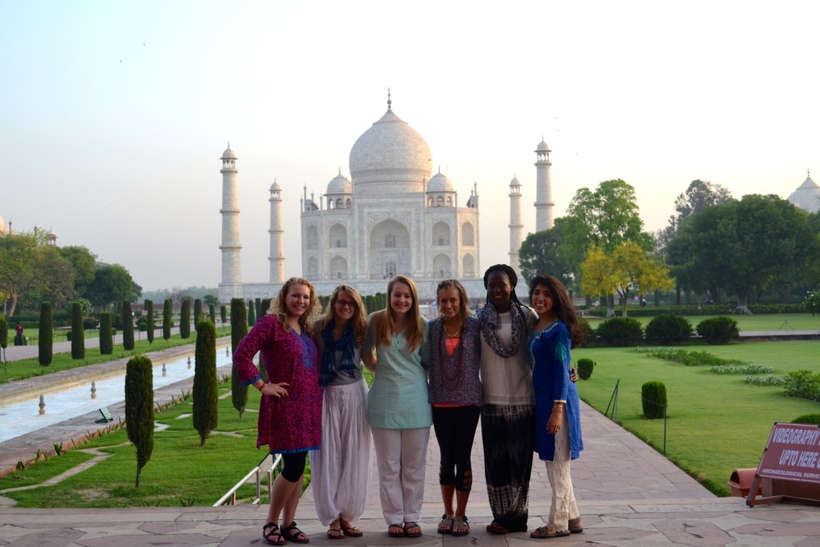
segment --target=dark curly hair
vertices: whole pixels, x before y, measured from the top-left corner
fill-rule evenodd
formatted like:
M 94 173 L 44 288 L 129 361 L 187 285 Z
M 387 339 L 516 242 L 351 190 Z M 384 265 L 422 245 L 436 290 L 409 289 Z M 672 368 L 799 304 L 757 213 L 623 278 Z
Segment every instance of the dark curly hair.
M 529 284 L 529 295 L 531 301 L 534 290 L 537 286 L 542 285 L 548 287 L 553 296 L 554 300 L 553 310 L 558 317 L 566 326 L 572 342 L 572 347 L 576 348 L 581 346 L 583 339 L 584 330 L 577 318 L 576 311 L 566 288 L 558 279 L 553 276 L 545 274 L 541 274 L 534 277 Z

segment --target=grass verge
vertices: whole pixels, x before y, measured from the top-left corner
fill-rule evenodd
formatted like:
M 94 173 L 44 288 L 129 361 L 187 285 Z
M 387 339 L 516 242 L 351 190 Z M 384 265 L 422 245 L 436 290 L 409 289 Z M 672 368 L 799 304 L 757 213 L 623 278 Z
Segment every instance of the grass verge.
M 585 357 L 597 362 L 590 380 L 577 382 L 581 398 L 603 414 L 606 409 L 616 383 L 620 379 L 617 422 L 659 451 L 663 450 L 664 420 L 647 420 L 642 417 L 641 386 L 648 380 L 658 380 L 666 385 L 668 398 L 667 457 L 717 495 L 726 496 L 731 494 L 726 482 L 735 468 L 757 467 L 774 421 L 789 422 L 798 416 L 818 412 L 819 403 L 807 400 L 783 397 L 783 387 L 745 385 L 743 375 L 719 375 L 711 373 L 708 366 L 687 366 L 655 358 L 649 353 L 641 353 L 629 348 L 583 348 L 573 351 L 573 359 Z M 814 340 L 793 342 L 739 343 L 722 346 L 706 346 L 704 350 L 723 358 L 771 366 L 779 376 L 792 371 L 815 368 L 820 344 Z

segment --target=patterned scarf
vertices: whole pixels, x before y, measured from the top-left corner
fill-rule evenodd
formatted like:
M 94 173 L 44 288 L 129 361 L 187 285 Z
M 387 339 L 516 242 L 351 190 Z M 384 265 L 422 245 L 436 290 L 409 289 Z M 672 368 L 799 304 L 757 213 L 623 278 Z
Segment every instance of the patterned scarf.
M 322 337 L 324 344 L 323 358 L 319 376 L 319 382 L 322 387 L 329 385 L 338 376 L 340 372 L 346 372 L 350 378 L 355 378 L 355 371 L 358 365 L 354 361 L 354 355 L 355 351 L 353 331 L 351 323 L 345 328 L 338 340 L 333 340 L 333 331 L 335 327 L 335 319 L 332 319 L 322 331 Z M 342 359 L 337 371 L 336 362 L 336 352 L 342 350 Z
M 498 356 L 504 358 L 508 358 L 518 353 L 521 344 L 527 331 L 527 326 L 522 311 L 513 303 L 510 310 L 512 323 L 512 333 L 510 347 L 506 349 L 498 335 L 501 326 L 498 313 L 493 305 L 489 303 L 478 311 L 477 316 L 480 322 L 481 331 L 487 343 Z

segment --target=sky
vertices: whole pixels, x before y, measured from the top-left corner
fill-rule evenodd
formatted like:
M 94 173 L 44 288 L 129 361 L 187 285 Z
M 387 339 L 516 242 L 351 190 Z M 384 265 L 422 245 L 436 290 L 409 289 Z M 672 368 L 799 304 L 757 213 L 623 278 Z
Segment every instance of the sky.
M 789 195 L 805 180 L 808 168 L 820 169 L 820 109 L 817 52 L 820 3 L 807 1 L 568 2 L 364 1 L 25 1 L 0 1 L 0 214 L 15 230 L 54 229 L 60 246 L 85 245 L 103 262 L 123 264 L 145 291 L 194 286 L 216 287 L 221 278 L 221 155 L 228 142 L 237 155 L 243 282 L 268 282 L 269 191 L 274 179 L 282 186 L 286 277 L 301 274 L 299 200 L 305 187 L 318 198 L 339 170 L 349 178 L 349 152 L 357 138 L 386 112 L 387 88 L 392 89 L 392 110 L 425 138 L 433 153 L 433 164 L 453 181 L 462 205 L 476 182 L 479 194 L 480 270 L 509 258 L 509 182 L 515 175 L 522 183 L 524 233 L 535 231 L 535 148 L 543 137 L 551 148 L 554 217 L 561 217 L 578 189 L 619 177 L 634 187 L 646 231 L 664 228 L 678 196 L 696 178 L 723 185 L 737 198 L 750 193 Z

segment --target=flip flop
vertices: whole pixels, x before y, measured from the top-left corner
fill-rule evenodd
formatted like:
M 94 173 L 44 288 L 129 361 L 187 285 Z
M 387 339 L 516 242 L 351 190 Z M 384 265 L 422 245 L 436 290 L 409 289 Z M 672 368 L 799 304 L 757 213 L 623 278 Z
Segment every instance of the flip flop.
M 351 537 L 363 537 L 363 532 L 354 526 L 349 526 L 341 528 L 344 535 Z

